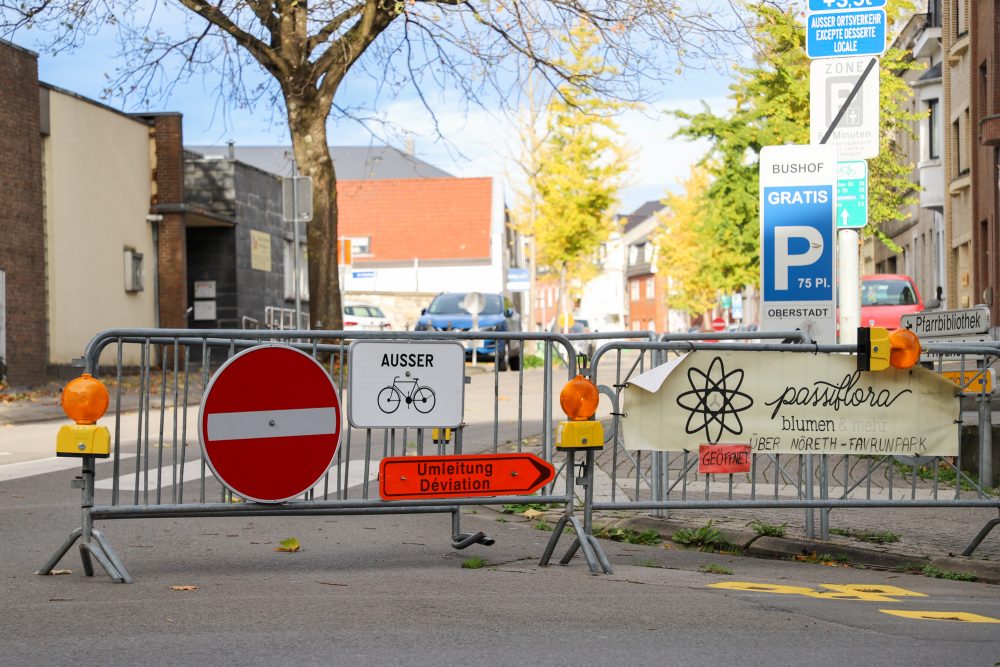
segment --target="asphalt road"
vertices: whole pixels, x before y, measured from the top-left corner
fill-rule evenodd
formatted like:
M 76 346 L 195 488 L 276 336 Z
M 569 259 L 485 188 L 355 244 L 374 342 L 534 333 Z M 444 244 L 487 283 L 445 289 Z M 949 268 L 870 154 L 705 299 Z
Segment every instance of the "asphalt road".
M 4 583 L 0 606 L 0 665 L 206 664 L 406 665 L 720 664 L 916 665 L 925 664 L 993 665 L 1000 660 L 1000 587 L 878 571 L 752 559 L 671 548 L 603 542 L 615 569 L 614 575 L 591 576 L 579 555 L 568 566 L 536 564 L 551 533 L 534 528 L 534 521 L 479 508 L 462 518 L 465 530 L 485 530 L 497 543 L 457 552 L 450 548 L 448 515 L 192 519 L 103 522 L 102 527 L 137 581 L 130 585 L 113 584 L 105 576 L 84 577 L 75 549 L 58 565 L 70 574 L 43 577 L 32 574 L 80 520 L 68 485 L 74 470 L 7 481 L 0 485 L 0 576 Z M 993 623 L 899 617 L 885 610 L 987 616 Z M 885 585 L 900 588 L 879 600 L 861 600 L 844 585 L 862 585 L 868 598 Z M 292 535 L 302 542 L 299 553 L 274 552 L 279 541 Z M 481 569 L 462 568 L 475 555 L 487 561 Z M 709 564 L 730 569 L 731 575 L 701 572 Z M 713 584 L 753 585 L 757 590 L 713 588 Z M 173 590 L 173 586 L 195 586 L 197 590 Z M 557 558 L 570 539 L 563 536 Z M 774 585 L 793 588 L 759 590 Z

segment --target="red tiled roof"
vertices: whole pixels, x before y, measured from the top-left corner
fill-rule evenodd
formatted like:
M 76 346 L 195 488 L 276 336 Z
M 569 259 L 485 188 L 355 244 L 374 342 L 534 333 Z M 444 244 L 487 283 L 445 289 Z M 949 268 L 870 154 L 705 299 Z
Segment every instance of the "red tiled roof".
M 340 180 L 337 187 L 339 211 L 338 236 L 366 236 L 371 238 L 371 257 L 354 259 L 356 264 L 371 261 L 388 261 L 448 259 L 488 259 L 490 255 L 490 231 L 492 200 L 492 178 L 426 178 L 422 179 Z

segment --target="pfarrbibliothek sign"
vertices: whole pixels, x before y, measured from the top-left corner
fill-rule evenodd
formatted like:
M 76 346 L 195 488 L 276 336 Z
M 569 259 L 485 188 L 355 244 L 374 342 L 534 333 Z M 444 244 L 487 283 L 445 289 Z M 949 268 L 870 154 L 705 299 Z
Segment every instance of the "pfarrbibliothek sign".
M 873 373 L 856 371 L 856 358 L 848 355 L 765 352 L 730 352 L 696 351 L 653 369 L 631 380 L 625 391 L 624 406 L 627 416 L 623 419 L 625 447 L 632 450 L 697 451 L 702 443 L 749 444 L 752 453 L 953 456 L 959 452 L 954 421 L 959 417 L 959 403 L 953 384 L 922 367 Z

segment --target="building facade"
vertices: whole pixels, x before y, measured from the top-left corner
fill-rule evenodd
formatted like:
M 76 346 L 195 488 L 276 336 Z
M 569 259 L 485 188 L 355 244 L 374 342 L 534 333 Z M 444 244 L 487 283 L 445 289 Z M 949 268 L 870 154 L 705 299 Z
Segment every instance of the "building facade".
M 942 141 L 942 60 L 940 12 L 931 11 L 913 16 L 900 33 L 893 46 L 911 52 L 913 59 L 924 65 L 923 69 L 902 70 L 899 74 L 912 91 L 907 110 L 924 116 L 911 127 L 892 138 L 908 163 L 912 165 L 911 181 L 920 184 L 917 202 L 904 209 L 905 219 L 884 224 L 883 231 L 902 250 L 898 254 L 876 239 L 868 239 L 863 255 L 863 273 L 907 274 L 913 278 L 924 300 L 944 297 L 949 283 L 945 269 L 945 260 L 949 253 L 945 244 L 944 205 L 944 175 Z
M 12 386 L 35 384 L 45 379 L 47 361 L 47 319 L 48 313 L 45 262 L 45 228 L 44 219 L 40 97 L 36 54 L 0 40 L 0 361 L 0 372 Z
M 1000 88 L 996 79 L 1000 72 L 1000 55 L 998 51 L 998 23 L 1000 19 L 1000 8 L 995 0 L 973 2 L 974 14 L 971 18 L 970 41 L 971 63 L 974 69 L 971 83 L 970 102 L 974 143 L 971 168 L 974 181 L 973 190 L 972 231 L 973 247 L 976 251 L 972 275 L 974 301 L 990 306 L 995 339 L 1000 331 L 1000 256 L 1000 231 L 997 224 L 1000 219 L 1000 127 Z

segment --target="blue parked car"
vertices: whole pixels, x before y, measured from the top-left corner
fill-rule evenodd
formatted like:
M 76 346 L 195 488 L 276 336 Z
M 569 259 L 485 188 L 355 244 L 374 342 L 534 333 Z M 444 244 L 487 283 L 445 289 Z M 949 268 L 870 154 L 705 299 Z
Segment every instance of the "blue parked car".
M 416 331 L 469 331 L 472 327 L 472 315 L 461 306 L 467 293 L 441 293 L 434 298 L 428 308 L 424 309 L 415 327 Z M 521 321 L 511 302 L 500 294 L 482 293 L 486 304 L 478 317 L 479 331 L 521 331 Z M 521 366 L 521 341 L 500 341 L 488 340 L 477 341 L 476 356 L 498 359 L 500 371 L 519 370 Z M 469 346 L 466 353 L 470 358 L 472 350 Z

